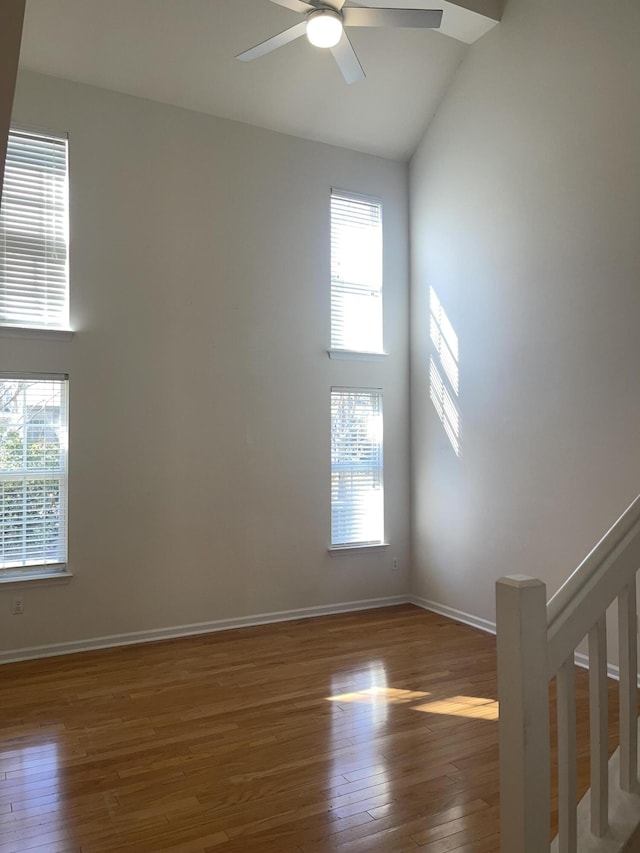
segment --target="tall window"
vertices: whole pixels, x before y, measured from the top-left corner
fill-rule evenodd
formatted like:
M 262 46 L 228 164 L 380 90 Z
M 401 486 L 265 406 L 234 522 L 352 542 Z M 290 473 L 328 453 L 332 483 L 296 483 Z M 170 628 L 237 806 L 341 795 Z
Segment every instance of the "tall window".
M 332 190 L 331 195 L 331 349 L 376 353 L 383 353 L 382 266 L 382 204 L 374 199 Z
M 63 375 L 0 375 L 0 576 L 27 576 L 37 571 L 63 569 L 66 563 L 67 447 L 67 380 Z
M 67 238 L 68 226 L 67 203 L 67 138 L 36 134 L 13 129 L 9 134 L 0 220 L 0 325 L 60 329 L 68 328 L 68 281 Z
M 332 546 L 380 544 L 384 537 L 383 453 L 382 394 L 380 390 L 362 389 L 333 388 L 331 392 L 331 472 Z

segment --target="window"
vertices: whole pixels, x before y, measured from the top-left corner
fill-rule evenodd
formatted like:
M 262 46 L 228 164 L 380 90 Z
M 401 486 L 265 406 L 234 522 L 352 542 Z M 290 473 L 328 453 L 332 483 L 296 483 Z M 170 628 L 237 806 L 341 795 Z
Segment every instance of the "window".
M 381 544 L 384 536 L 383 456 L 382 392 L 378 390 L 362 389 L 333 388 L 331 392 L 331 470 L 332 546 L 349 546 Z
M 331 349 L 368 353 L 383 353 L 382 270 L 382 204 L 377 200 L 332 190 L 331 195 Z
M 66 329 L 68 325 L 67 194 L 67 142 L 65 138 L 36 134 L 14 129 L 9 133 L 0 221 L 0 326 Z
M 67 379 L 63 376 L 22 374 L 0 376 L 0 578 L 14 576 L 27 577 L 31 574 L 63 570 L 66 562 L 67 448 Z

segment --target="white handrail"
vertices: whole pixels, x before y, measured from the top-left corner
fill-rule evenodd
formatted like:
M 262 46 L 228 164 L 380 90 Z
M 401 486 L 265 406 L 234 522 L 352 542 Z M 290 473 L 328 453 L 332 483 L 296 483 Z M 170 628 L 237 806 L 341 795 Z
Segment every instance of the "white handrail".
M 626 538 L 628 534 L 634 535 L 640 528 L 640 495 L 638 495 L 616 522 L 612 526 L 564 583 L 550 599 L 547 605 L 548 621 L 549 625 L 561 616 L 563 610 L 570 606 L 578 591 L 587 584 L 620 542 Z
M 640 566 L 640 495 L 634 501 L 547 604 L 547 617 L 549 652 L 549 673 L 552 678 L 566 658 L 574 650 L 603 613 L 635 575 Z
M 516 574 L 497 581 L 498 686 L 500 723 L 501 849 L 506 853 L 548 853 L 550 805 L 547 786 L 550 765 L 548 680 L 558 675 L 558 740 L 560 833 L 550 849 L 564 853 L 586 850 L 619 851 L 640 821 L 640 798 L 637 774 L 638 726 L 637 712 L 636 575 L 640 567 L 640 499 L 639 495 L 547 604 L 545 585 L 539 580 Z M 574 651 L 588 635 L 590 656 L 591 790 L 576 809 L 576 771 Z M 606 610 L 618 599 L 620 666 L 620 746 L 607 766 Z

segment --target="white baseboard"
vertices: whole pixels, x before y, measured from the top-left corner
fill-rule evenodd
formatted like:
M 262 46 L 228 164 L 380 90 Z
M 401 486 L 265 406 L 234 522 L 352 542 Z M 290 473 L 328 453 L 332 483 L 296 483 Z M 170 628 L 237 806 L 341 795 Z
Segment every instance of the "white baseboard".
M 490 634 L 496 634 L 496 623 L 457 609 L 414 595 L 399 595 L 388 597 L 347 602 L 226 619 L 91 638 L 83 640 L 29 647 L 0 652 L 0 665 L 9 663 L 115 647 L 139 644 L 268 624 L 392 606 L 409 603 L 421 608 L 449 618 Z M 575 652 L 575 664 L 588 670 L 589 659 L 587 655 Z M 619 667 L 608 663 L 608 677 L 619 681 Z M 637 684 L 640 689 L 640 673 Z
M 416 596 L 410 595 L 407 601 L 419 607 L 450 618 L 491 634 L 496 634 L 496 624 L 490 621 L 451 607 Z M 588 654 L 575 652 L 575 665 L 588 670 L 589 664 Z M 619 666 L 609 663 L 607 667 L 608 678 L 619 681 L 620 677 Z M 640 672 L 638 678 L 638 686 L 640 689 Z
M 589 656 L 583 653 L 576 652 L 574 655 L 574 660 L 576 665 L 587 670 L 589 667 Z M 620 674 L 619 667 L 608 662 L 607 669 L 607 674 L 609 678 L 619 681 L 620 679 Z M 639 673 L 638 681 L 638 685 L 640 688 L 640 675 Z
M 496 634 L 496 624 L 493 622 L 439 603 L 416 596 L 410 595 L 408 598 L 409 603 L 443 616 L 447 617 L 475 628 L 487 633 Z
M 105 636 L 76 641 L 24 648 L 0 652 L 0 664 L 69 654 L 100 649 L 138 644 L 248 627 L 315 617 L 391 606 L 409 603 L 411 599 L 406 595 L 347 602 L 226 619 L 214 620 L 206 622 Z

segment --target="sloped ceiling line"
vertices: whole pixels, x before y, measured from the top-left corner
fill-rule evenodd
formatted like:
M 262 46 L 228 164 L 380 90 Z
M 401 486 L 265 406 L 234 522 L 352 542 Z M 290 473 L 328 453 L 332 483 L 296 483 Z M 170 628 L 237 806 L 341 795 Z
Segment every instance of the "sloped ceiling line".
M 297 136 L 403 161 L 409 159 L 469 45 L 497 24 L 500 0 L 362 0 L 366 5 L 444 9 L 441 31 L 402 29 L 359 29 L 350 36 L 368 77 L 347 87 L 330 54 L 300 39 L 252 63 L 237 62 L 235 55 L 297 22 L 295 13 L 265 0 L 118 0 L 27 0 L 21 58 L 21 68 L 222 117 Z

